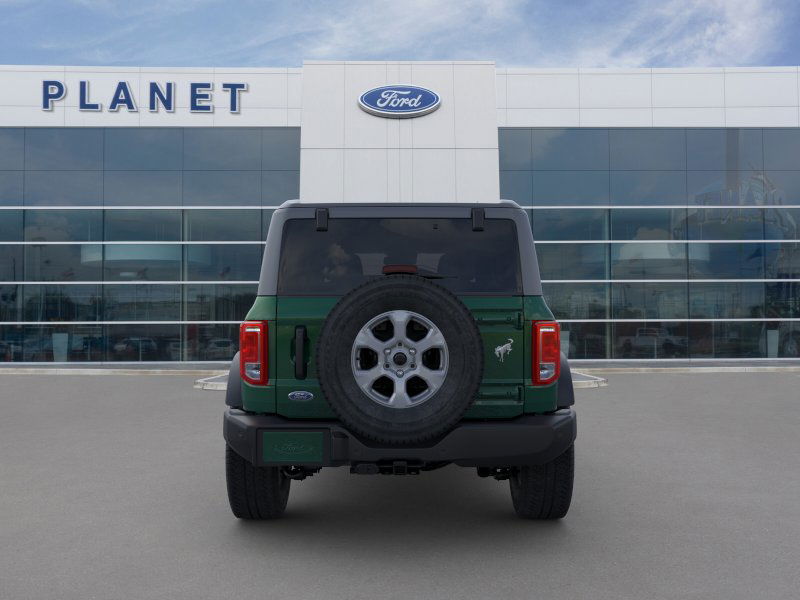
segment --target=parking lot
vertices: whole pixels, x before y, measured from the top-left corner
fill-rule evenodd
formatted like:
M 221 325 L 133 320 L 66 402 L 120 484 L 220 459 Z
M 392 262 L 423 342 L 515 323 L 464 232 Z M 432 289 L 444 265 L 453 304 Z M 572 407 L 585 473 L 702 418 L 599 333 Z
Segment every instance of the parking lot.
M 0 597 L 12 599 L 163 598 L 562 598 L 796 598 L 800 557 L 800 376 L 796 373 L 727 373 L 723 374 L 612 374 L 607 388 L 578 390 L 579 429 L 575 494 L 570 514 L 563 522 L 525 522 L 513 516 L 507 483 L 477 478 L 473 471 L 454 467 L 408 477 L 352 476 L 344 469 L 331 469 L 293 486 L 286 519 L 253 524 L 234 520 L 228 509 L 224 479 L 221 392 L 195 391 L 190 375 L 0 375 Z

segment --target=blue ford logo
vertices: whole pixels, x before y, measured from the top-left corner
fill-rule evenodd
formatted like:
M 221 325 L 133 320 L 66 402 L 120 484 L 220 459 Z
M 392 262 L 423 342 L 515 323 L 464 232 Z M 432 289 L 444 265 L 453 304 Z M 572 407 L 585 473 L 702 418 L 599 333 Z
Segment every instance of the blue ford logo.
M 399 118 L 407 118 L 425 115 L 437 109 L 440 104 L 440 97 L 434 92 L 425 88 L 408 85 L 390 85 L 372 89 L 362 94 L 359 99 L 359 106 L 368 113 L 382 117 Z
M 292 401 L 301 402 L 305 402 L 313 400 L 314 396 L 313 393 L 306 391 L 293 391 L 288 394 L 288 399 Z

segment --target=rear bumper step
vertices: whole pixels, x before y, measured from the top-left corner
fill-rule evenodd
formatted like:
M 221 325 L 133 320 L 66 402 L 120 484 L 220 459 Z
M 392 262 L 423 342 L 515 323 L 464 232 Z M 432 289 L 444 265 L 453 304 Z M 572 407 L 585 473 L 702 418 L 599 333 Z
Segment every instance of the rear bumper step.
M 335 421 L 306 421 L 290 420 L 274 415 L 252 415 L 237 409 L 227 409 L 224 418 L 224 436 L 227 443 L 241 456 L 255 465 L 290 465 L 314 467 L 371 464 L 389 464 L 401 461 L 416 464 L 454 463 L 461 466 L 488 467 L 502 467 L 543 464 L 559 456 L 573 443 L 576 436 L 576 412 L 571 409 L 563 409 L 549 415 L 526 415 L 510 420 L 480 421 L 463 421 L 440 439 L 426 446 L 388 446 L 364 442 Z

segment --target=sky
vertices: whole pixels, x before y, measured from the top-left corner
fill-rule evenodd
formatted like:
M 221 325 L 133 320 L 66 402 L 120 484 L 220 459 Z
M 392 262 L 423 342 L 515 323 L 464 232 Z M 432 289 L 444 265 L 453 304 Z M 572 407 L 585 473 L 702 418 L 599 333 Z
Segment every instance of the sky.
M 349 60 L 495 60 L 499 67 L 598 67 L 773 66 L 800 64 L 800 3 L 796 0 L 569 0 L 535 1 L 497 0 L 294 1 L 148 0 L 0 0 L 0 64 L 147 66 L 278 67 L 301 66 L 304 59 Z

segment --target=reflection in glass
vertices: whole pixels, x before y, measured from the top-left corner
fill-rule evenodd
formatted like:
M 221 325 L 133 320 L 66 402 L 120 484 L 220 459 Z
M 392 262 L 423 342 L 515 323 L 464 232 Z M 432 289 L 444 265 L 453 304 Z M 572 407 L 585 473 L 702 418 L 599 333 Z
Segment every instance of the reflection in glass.
M 773 279 L 800 279 L 800 243 L 765 243 L 766 265 L 766 278 Z
M 543 294 L 549 307 L 557 319 L 603 319 L 608 318 L 608 284 L 602 283 L 544 283 L 543 288 Z
M 258 241 L 262 240 L 260 209 L 234 210 L 209 210 L 193 209 L 184 211 L 185 219 L 184 239 L 190 241 Z
M 109 206 L 180 206 L 182 202 L 182 171 L 104 171 L 104 205 Z
M 186 285 L 186 298 L 185 319 L 193 321 L 243 321 L 247 313 L 254 302 L 258 286 L 253 284 L 229 285 L 221 285 L 206 284 L 202 285 Z
M 689 324 L 690 340 L 690 354 L 692 358 L 762 358 L 767 356 L 767 349 L 766 324 L 762 322 L 693 322 Z
M 689 239 L 698 240 L 720 240 L 724 239 L 741 240 L 763 239 L 764 233 L 763 210 L 759 208 L 721 208 L 693 209 L 688 210 L 688 231 Z
M 688 244 L 689 260 L 689 277 L 699 279 L 759 279 L 764 277 L 764 261 L 765 249 L 763 243 L 696 243 Z
M 180 170 L 182 166 L 183 131 L 179 128 L 159 127 L 139 127 L 133 128 L 111 127 L 105 129 L 104 151 L 105 155 L 105 161 L 104 168 L 110 170 Z
M 533 129 L 533 170 L 607 170 L 609 166 L 609 133 L 607 129 L 576 129 Z
M 279 205 L 285 201 L 299 198 L 299 171 L 263 171 L 261 184 L 262 196 L 261 202 L 263 206 L 275 206 Z
M 183 205 L 187 206 L 204 205 L 259 205 L 261 196 L 261 171 L 183 171 Z
M 180 360 L 181 342 L 181 336 L 180 325 L 132 324 L 134 325 L 112 325 L 106 326 L 106 361 L 171 361 Z
M 0 362 L 4 362 L 21 361 L 23 354 L 22 349 L 24 337 L 24 327 L 19 325 L 0 325 Z
M 0 254 L 0 281 L 18 281 L 23 280 L 23 246 L 13 246 L 3 245 Z
M 24 205 L 23 187 L 24 171 L 0 171 L 0 206 L 20 206 Z
M 609 323 L 561 323 L 561 350 L 571 359 L 603 359 L 608 357 L 607 346 Z
M 229 324 L 217 324 L 211 325 L 197 324 L 185 325 L 186 355 L 186 360 L 229 362 L 238 350 L 238 326 Z
M 694 319 L 703 318 L 723 319 L 738 318 L 760 318 L 764 316 L 765 291 L 763 283 L 726 282 L 720 283 L 700 283 L 690 282 L 689 287 L 689 303 L 690 317 Z
M 79 171 L 103 169 L 103 129 L 98 128 L 76 127 L 66 128 L 32 127 L 25 130 L 25 169 L 38 171 L 55 170 L 68 170 Z
M 766 308 L 766 316 L 772 318 L 780 317 L 789 318 L 800 318 L 800 282 L 774 282 L 765 284 Z
M 95 325 L 73 325 L 64 324 L 56 326 L 46 325 L 24 326 L 21 340 L 22 360 L 29 362 L 76 362 L 99 361 L 104 360 L 102 327 Z
M 500 198 L 505 199 L 512 200 L 523 206 L 531 205 L 533 200 L 532 173 L 529 171 L 500 171 Z
M 21 314 L 22 292 L 22 286 L 8 285 L 0 285 L 0 321 L 16 321 L 20 320 Z M 0 360 L 2 360 L 2 351 L 0 348 Z
M 521 129 L 514 129 L 500 128 L 498 133 L 499 139 L 499 163 L 501 171 L 511 170 L 515 171 L 520 170 L 530 170 L 532 167 L 531 157 L 532 147 L 532 130 L 527 128 Z
M 609 205 L 609 171 L 534 171 L 533 176 L 533 200 L 535 205 L 541 206 L 556 205 Z
M 106 280 L 139 280 L 162 281 L 176 281 L 180 280 L 181 260 L 181 246 L 174 244 L 169 245 L 153 244 L 140 245 L 136 244 L 116 244 L 104 246 L 103 264 L 104 276 Z
M 630 283 L 612 283 L 612 317 L 616 319 L 686 319 L 688 314 L 687 305 L 687 283 L 650 283 L 632 282 Z
M 540 275 L 543 280 L 572 280 L 589 279 L 602 280 L 608 278 L 607 261 L 608 249 L 606 244 L 539 244 L 536 248 L 540 271 Z
M 773 178 L 774 173 L 767 177 L 763 171 L 687 171 L 688 196 L 690 204 L 705 205 L 722 205 L 726 206 L 784 204 L 784 192 L 781 188 L 781 183 Z
M 21 241 L 23 232 L 23 211 L 19 210 L 5 210 L 0 212 L 0 241 Z M 3 248 L 0 248 L 1 253 Z
M 677 128 L 668 128 L 664 129 L 652 128 L 628 129 L 610 129 L 610 169 L 615 170 L 682 170 L 686 168 L 686 145 L 685 130 Z
M 181 210 L 149 210 L 105 210 L 105 226 L 104 230 L 105 240 L 112 241 L 179 241 L 181 237 Z
M 102 192 L 103 172 L 99 171 L 25 171 L 25 180 L 24 201 L 25 205 L 98 206 L 102 203 Z
M 95 321 L 103 319 L 100 286 L 96 285 L 23 285 L 23 320 L 47 322 L 58 321 Z
M 224 127 L 208 128 L 196 128 L 188 127 L 183 130 L 184 142 L 184 153 L 183 168 L 189 170 L 261 170 L 261 131 L 256 128 Z
M 20 170 L 24 168 L 24 128 L 4 128 L 0 127 L 0 170 Z
M 565 211 L 561 210 L 535 210 L 531 212 L 534 240 L 601 240 L 608 239 L 608 211 L 603 209 L 589 210 L 582 209 Z
M 613 358 L 620 359 L 665 359 L 686 358 L 688 354 L 689 337 L 686 322 L 647 321 L 649 322 L 618 322 L 612 324 L 612 336 Z
M 762 139 L 762 131 L 758 129 L 719 128 L 715 129 L 690 129 L 686 129 L 687 157 L 686 169 L 693 170 L 731 171 L 744 170 L 763 170 Z
M 24 247 L 25 261 L 25 279 L 31 281 L 98 281 L 102 280 L 101 269 L 102 246 L 94 244 L 66 244 L 42 245 L 32 244 Z
M 611 203 L 615 205 L 670 205 L 686 203 L 686 175 L 684 171 L 611 171 Z
M 674 243 L 616 243 L 611 245 L 611 271 L 612 279 L 686 279 L 686 245 Z
M 764 128 L 763 133 L 764 159 L 765 169 L 790 170 L 800 170 L 800 128 Z
M 104 320 L 110 320 L 129 321 L 134 320 L 155 321 L 159 320 L 172 321 L 181 320 L 181 285 L 143 285 L 103 285 L 104 314 Z
M 766 333 L 768 357 L 793 358 L 800 358 L 800 323 L 796 322 L 783 322 L 785 323 L 773 324 L 768 325 Z
M 686 238 L 686 209 L 613 209 L 611 213 L 611 237 L 615 240 L 678 240 Z
M 29 241 L 100 241 L 102 237 L 102 211 L 95 210 L 27 210 L 25 215 L 24 240 Z
M 276 127 L 262 128 L 262 157 L 261 170 L 289 170 L 298 171 L 300 166 L 300 128 Z
M 185 246 L 186 258 L 186 278 L 190 281 L 212 281 L 216 280 L 257 281 L 259 277 L 263 246 L 259 244 L 211 245 L 198 245 Z

